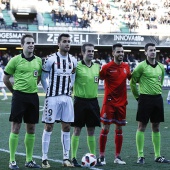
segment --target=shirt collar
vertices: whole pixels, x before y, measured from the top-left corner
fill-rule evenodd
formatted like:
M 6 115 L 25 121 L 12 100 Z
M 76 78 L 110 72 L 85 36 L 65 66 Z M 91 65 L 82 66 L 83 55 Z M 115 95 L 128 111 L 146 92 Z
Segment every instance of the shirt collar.
M 82 64 L 87 66 L 88 67 L 85 63 L 83 59 L 82 61 Z M 91 66 L 90 67 L 95 63 L 91 62 Z
M 154 65 L 149 63 L 149 62 L 146 58 L 146 63 L 152 67 L 155 68 L 158 64 L 157 60 Z
M 23 53 L 22 52 L 21 57 L 24 58 L 29 61 L 33 60 L 35 58 L 34 54 L 32 57 L 28 58 L 27 59 Z

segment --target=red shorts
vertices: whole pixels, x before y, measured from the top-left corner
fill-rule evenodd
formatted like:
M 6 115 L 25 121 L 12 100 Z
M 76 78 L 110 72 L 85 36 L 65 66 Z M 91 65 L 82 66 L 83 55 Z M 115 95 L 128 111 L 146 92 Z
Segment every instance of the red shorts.
M 100 115 L 100 119 L 103 124 L 113 124 L 111 123 L 115 124 L 119 126 L 125 126 L 126 124 L 126 106 L 118 106 L 108 105 L 104 104 L 102 107 L 102 109 Z

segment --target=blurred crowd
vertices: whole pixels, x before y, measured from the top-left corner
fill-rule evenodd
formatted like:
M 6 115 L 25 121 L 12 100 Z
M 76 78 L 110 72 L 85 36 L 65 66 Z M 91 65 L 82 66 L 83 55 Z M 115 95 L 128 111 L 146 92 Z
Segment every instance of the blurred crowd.
M 170 4 L 169 0 L 69 0 L 71 1 L 61 0 L 56 1 L 54 0 L 48 0 L 49 4 L 51 7 L 51 14 L 53 22 L 64 22 L 73 23 L 78 26 L 82 27 L 98 27 L 100 24 L 101 28 L 107 29 L 108 26 L 113 26 L 115 30 L 119 31 L 119 28 L 124 24 L 129 27 L 132 32 L 138 29 L 158 29 L 158 25 L 170 25 Z M 107 26 L 103 28 L 102 26 Z
M 144 54 L 144 52 L 136 51 L 131 50 L 133 51 L 129 52 L 125 52 L 124 59 L 123 61 L 128 63 L 130 66 L 131 71 L 135 70 L 134 69 L 138 64 L 140 62 L 146 59 L 146 57 Z M 104 52 L 98 51 L 95 52 L 95 53 L 93 62 L 97 63 L 101 65 L 105 64 L 111 61 L 113 56 L 112 56 L 111 52 L 103 51 Z M 167 74 L 170 75 L 170 54 L 166 52 L 159 52 L 161 53 L 157 53 L 157 60 L 163 64 L 164 64 L 165 69 Z M 15 54 L 10 52 L 12 51 L 7 50 L 9 51 L 3 51 L 5 52 L 0 51 L 0 64 L 3 69 L 4 69 L 8 62 L 14 55 Z M 43 51 L 36 50 L 35 53 L 35 55 L 39 56 L 44 61 L 47 56 Z M 79 61 L 83 59 L 81 52 L 77 53 L 73 53 L 73 56 Z
M 42 5 L 40 12 L 44 13 L 47 12 L 51 14 L 51 20 L 55 23 L 69 23 L 76 27 L 85 28 L 89 27 L 99 29 L 105 31 L 109 30 L 113 32 L 121 32 L 121 27 L 127 27 L 131 32 L 135 32 L 147 30 L 157 30 L 160 28 L 164 28 L 170 24 L 170 4 L 169 0 L 42 0 L 37 1 L 42 4 L 46 1 L 47 5 Z M 10 0 L 0 0 L 0 24 L 4 23 L 2 10 L 6 9 L 10 11 Z M 38 11 L 40 7 L 37 7 L 37 10 Z M 39 17 L 38 12 L 37 12 L 37 16 Z M 37 18 L 35 18 L 35 19 L 37 23 Z

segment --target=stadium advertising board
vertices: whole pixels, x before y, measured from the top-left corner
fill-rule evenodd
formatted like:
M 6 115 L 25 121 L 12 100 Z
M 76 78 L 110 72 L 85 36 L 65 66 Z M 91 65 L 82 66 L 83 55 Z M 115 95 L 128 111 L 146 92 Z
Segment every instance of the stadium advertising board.
M 170 36 L 160 36 L 159 39 L 159 45 L 162 46 L 170 46 Z
M 85 33 L 77 33 L 69 32 L 70 36 L 71 34 L 71 39 L 72 45 L 79 46 L 81 46 L 83 43 L 88 42 L 92 43 L 96 46 L 111 46 L 116 43 L 121 43 L 125 46 L 142 47 L 147 43 L 151 42 L 156 44 L 156 46 L 160 46 L 169 47 L 170 45 L 170 36 L 151 36 L 132 34 L 105 34 Z M 30 33 L 34 35 L 36 45 L 52 45 L 57 44 L 59 34 L 61 34 L 61 31 L 60 33 L 48 32 L 31 32 L 11 31 L 3 31 L 1 32 L 0 33 L 0 44 L 11 44 L 15 45 L 16 44 L 20 44 L 20 40 L 23 34 Z
M 159 42 L 159 37 L 157 36 L 145 36 L 141 35 L 125 34 L 120 34 L 106 35 L 108 34 L 102 35 L 101 33 L 100 38 L 100 45 L 111 45 L 116 43 L 120 43 L 124 45 L 133 46 L 143 46 L 147 43 L 151 42 L 156 44 L 157 46 Z
M 72 45 L 76 45 L 79 46 L 85 42 L 89 42 L 94 44 L 96 46 L 110 46 L 114 44 L 115 43 L 121 43 L 126 46 L 143 46 L 147 43 L 151 42 L 156 44 L 158 47 L 159 43 L 159 37 L 157 36 L 145 36 L 141 35 L 123 34 L 95 34 L 79 33 L 69 33 L 71 36 Z M 38 42 L 36 42 L 40 45 L 50 45 L 57 44 L 58 37 L 60 33 L 54 33 L 51 32 L 47 33 L 38 33 Z
M 26 33 L 22 32 L 0 32 L 0 44 L 20 44 L 21 40 L 21 37 L 25 34 L 27 33 L 25 32 Z M 36 42 L 36 33 L 33 33 L 33 35 L 35 39 Z
M 69 33 L 71 36 L 71 44 L 74 45 L 78 45 L 78 46 L 86 42 L 90 42 L 91 43 L 96 44 L 99 42 L 97 41 L 98 35 L 96 34 L 90 34 L 74 33 Z M 62 33 L 38 33 L 38 44 L 42 45 L 44 44 L 48 45 L 57 44 L 58 38 L 58 36 Z

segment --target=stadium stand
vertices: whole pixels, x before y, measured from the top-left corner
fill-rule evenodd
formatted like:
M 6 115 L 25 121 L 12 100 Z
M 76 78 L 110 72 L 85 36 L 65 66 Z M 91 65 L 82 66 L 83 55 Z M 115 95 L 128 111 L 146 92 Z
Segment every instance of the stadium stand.
M 50 31 L 59 30 L 89 32 L 106 32 L 113 33 L 111 32 L 132 33 L 144 33 L 150 35 L 160 33 L 166 31 L 170 32 L 169 26 L 170 22 L 169 1 L 165 0 L 100 0 L 39 0 L 35 0 L 36 12 L 34 18 L 36 18 L 37 24 L 31 23 L 35 26 L 27 26 L 31 24 L 26 19 L 25 23 L 19 21 L 13 13 L 10 8 L 10 0 L 0 0 L 0 20 L 4 20 L 4 26 L 0 26 L 0 29 L 13 29 L 10 27 L 15 20 L 18 22 L 18 30 L 25 30 L 27 29 L 31 31 Z

